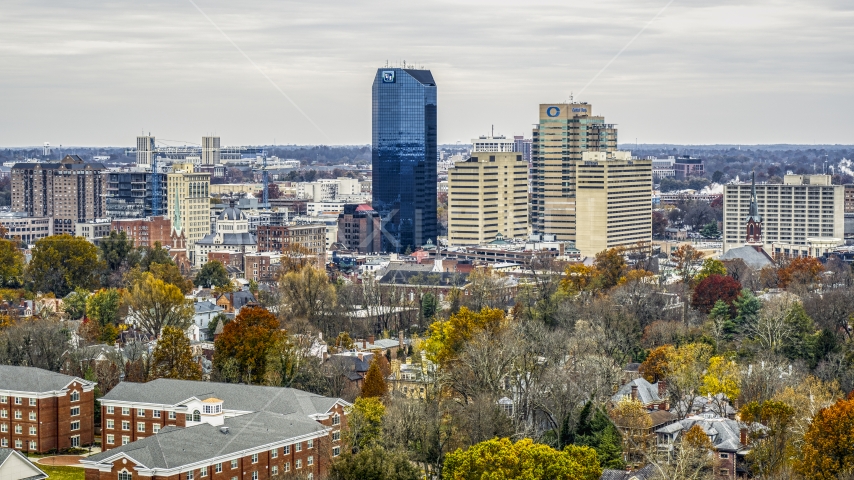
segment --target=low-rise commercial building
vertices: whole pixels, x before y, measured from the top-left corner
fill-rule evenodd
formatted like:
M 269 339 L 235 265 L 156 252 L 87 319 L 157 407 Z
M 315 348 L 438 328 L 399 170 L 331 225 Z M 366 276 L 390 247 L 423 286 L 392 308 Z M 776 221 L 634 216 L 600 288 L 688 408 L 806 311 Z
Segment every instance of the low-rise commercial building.
M 51 218 L 47 217 L 33 217 L 25 212 L 0 212 L 0 224 L 6 231 L 6 237 L 27 244 L 34 244 L 37 240 L 53 235 L 53 222 Z

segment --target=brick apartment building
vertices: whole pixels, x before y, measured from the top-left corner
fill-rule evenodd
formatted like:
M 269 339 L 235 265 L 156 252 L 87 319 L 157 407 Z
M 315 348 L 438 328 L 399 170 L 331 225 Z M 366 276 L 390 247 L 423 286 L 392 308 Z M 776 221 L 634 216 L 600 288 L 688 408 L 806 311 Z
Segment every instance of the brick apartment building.
M 121 232 L 125 232 L 129 238 L 133 240 L 135 246 L 153 247 L 158 241 L 162 247 L 173 247 L 173 232 L 170 219 L 163 216 L 152 216 L 152 217 L 140 219 L 122 219 L 112 220 L 111 229 Z
M 277 280 L 281 267 L 281 254 L 270 252 L 245 254 L 245 263 L 244 278 L 258 282 L 273 282 Z
M 368 205 L 345 204 L 343 212 L 338 218 L 338 242 L 343 244 L 350 251 L 361 253 L 369 253 L 380 252 L 382 240 L 380 214 Z
M 307 254 L 319 256 L 325 263 L 326 241 L 326 226 L 322 224 L 310 224 L 306 225 L 272 226 L 259 225 L 257 231 L 257 253 L 268 252 L 281 253 L 290 249 L 292 245 L 298 244 L 301 248 L 306 249 Z
M 37 368 L 0 365 L 0 447 L 7 447 L 27 452 L 40 453 L 90 445 L 94 438 L 94 382 Z
M 106 169 L 103 164 L 84 162 L 78 155 L 67 155 L 60 163 L 17 163 L 12 168 L 12 211 L 25 212 L 32 217 L 50 217 L 53 221 L 53 233 L 59 235 L 65 233 L 75 235 L 75 224 L 106 217 L 106 205 L 105 201 L 107 190 Z
M 122 474 L 137 474 L 153 480 L 229 480 L 234 478 L 262 480 L 289 473 L 302 474 L 309 478 L 323 478 L 332 459 L 342 453 L 341 430 L 346 427 L 345 408 L 350 405 L 341 399 L 324 397 L 294 389 L 165 379 L 159 379 L 143 384 L 123 382 L 101 399 L 103 452 L 80 461 L 86 468 L 86 480 L 132 479 Z

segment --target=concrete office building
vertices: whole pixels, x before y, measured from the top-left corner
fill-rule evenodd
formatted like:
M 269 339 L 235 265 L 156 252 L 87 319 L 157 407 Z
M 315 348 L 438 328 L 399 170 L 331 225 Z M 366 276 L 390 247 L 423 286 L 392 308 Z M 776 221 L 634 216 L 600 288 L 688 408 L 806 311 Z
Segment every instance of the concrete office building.
M 144 167 L 152 165 L 156 149 L 155 142 L 155 137 L 150 135 L 144 136 L 137 136 L 136 161 L 137 166 Z
M 524 239 L 528 233 L 528 169 L 521 153 L 509 152 L 475 152 L 468 160 L 456 163 L 448 172 L 448 240 L 450 245 L 480 245 L 494 240 L 499 234 L 508 239 Z
M 184 234 L 187 242 L 186 247 L 188 251 L 193 252 L 195 243 L 211 233 L 210 208 L 210 174 L 195 172 L 192 164 L 185 163 L 172 165 L 172 171 L 167 174 L 166 186 L 167 192 L 166 215 L 171 221 L 172 228 L 179 235 Z
M 220 137 L 216 136 L 203 136 L 202 138 L 201 165 L 217 165 L 221 163 Z
M 773 257 L 818 256 L 844 242 L 844 185 L 831 185 L 831 177 L 827 175 L 785 175 L 783 184 L 755 184 L 758 213 L 763 220 L 762 234 L 765 248 Z M 724 190 L 723 251 L 742 246 L 747 235 L 744 219 L 750 215 L 751 184 L 727 184 Z
M 516 141 L 513 139 L 508 139 L 504 136 L 481 136 L 476 139 L 472 139 L 472 152 L 516 152 Z
M 704 161 L 701 159 L 695 158 L 688 156 L 682 156 L 675 159 L 673 166 L 676 179 L 685 179 L 692 176 L 702 176 L 704 173 Z
M 650 243 L 652 238 L 651 205 L 652 160 L 646 159 L 635 159 L 627 151 L 601 152 L 582 152 L 582 161 L 576 167 L 576 186 L 578 190 L 576 209 L 576 248 L 585 256 L 593 256 L 606 249 L 621 246 L 629 247 L 642 242 Z
M 585 103 L 541 104 L 539 108 L 539 124 L 534 127 L 532 147 L 532 194 L 530 215 L 533 233 L 549 240 L 574 241 L 576 237 L 576 165 L 582 161 L 582 152 L 587 151 L 607 152 L 617 150 L 617 130 L 613 125 L 605 123 L 604 116 L 593 116 L 592 105 Z
M 42 238 L 53 235 L 53 222 L 51 218 L 47 217 L 31 217 L 25 212 L 0 212 L 0 224 L 6 231 L 6 238 L 30 245 Z
M 106 191 L 106 170 L 103 164 L 84 162 L 78 155 L 67 155 L 60 163 L 17 163 L 12 168 L 12 211 L 24 212 L 31 217 L 50 217 L 53 222 L 53 233 L 57 235 L 65 233 L 74 234 L 75 224 L 106 217 L 105 195 Z

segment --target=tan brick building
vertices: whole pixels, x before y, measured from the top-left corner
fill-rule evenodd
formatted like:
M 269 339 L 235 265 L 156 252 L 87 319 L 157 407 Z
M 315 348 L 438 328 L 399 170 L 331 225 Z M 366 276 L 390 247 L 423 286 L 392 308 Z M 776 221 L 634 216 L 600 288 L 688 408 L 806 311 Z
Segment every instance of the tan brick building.
M 341 243 L 347 247 L 350 251 L 362 253 L 373 253 L 381 251 L 382 245 L 381 219 L 379 214 L 369 205 L 345 204 L 342 212 L 338 217 L 338 223 L 337 242 Z
M 82 379 L 37 368 L 0 365 L 0 446 L 28 452 L 40 453 L 90 445 L 94 439 L 94 383 Z
M 107 181 L 106 170 L 103 164 L 85 162 L 77 155 L 68 155 L 60 163 L 19 163 L 12 167 L 12 211 L 25 212 L 31 217 L 50 217 L 53 221 L 53 233 L 57 235 L 65 233 L 75 234 L 75 223 L 93 220 L 106 217 L 106 203 Z
M 340 399 L 319 396 L 295 389 L 162 379 L 143 384 L 122 382 L 102 399 L 102 435 L 104 452 L 81 461 L 86 466 L 86 480 L 133 479 L 136 475 L 157 480 L 232 480 L 263 480 L 288 473 L 303 474 L 307 478 L 324 478 L 331 460 L 342 453 L 342 429 L 346 428 L 345 408 L 350 405 Z
M 320 265 L 325 262 L 326 244 L 326 226 L 322 224 L 309 224 L 307 225 L 272 226 L 259 225 L 257 231 L 257 252 L 273 252 L 280 253 L 289 251 L 293 245 L 299 245 L 307 254 L 317 256 Z
M 159 241 L 162 247 L 173 246 L 173 232 L 170 219 L 163 216 L 154 216 L 149 218 L 139 219 L 124 219 L 112 220 L 111 229 L 121 232 L 124 231 L 137 247 L 141 246 L 152 247 Z

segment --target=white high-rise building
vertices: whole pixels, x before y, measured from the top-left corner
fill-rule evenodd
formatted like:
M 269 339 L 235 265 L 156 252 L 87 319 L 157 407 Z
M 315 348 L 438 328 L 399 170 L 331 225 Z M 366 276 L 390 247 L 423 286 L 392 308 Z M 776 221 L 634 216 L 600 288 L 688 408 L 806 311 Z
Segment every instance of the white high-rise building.
M 216 165 L 221 163 L 220 137 L 216 136 L 203 136 L 202 139 L 201 165 Z
M 152 165 L 156 147 L 155 146 L 155 137 L 150 135 L 144 136 L 137 136 L 137 145 L 136 160 L 137 166 L 144 167 Z
M 516 141 L 513 139 L 508 139 L 504 136 L 480 136 L 481 137 L 472 140 L 473 152 L 516 152 Z

